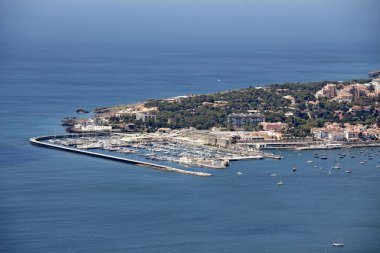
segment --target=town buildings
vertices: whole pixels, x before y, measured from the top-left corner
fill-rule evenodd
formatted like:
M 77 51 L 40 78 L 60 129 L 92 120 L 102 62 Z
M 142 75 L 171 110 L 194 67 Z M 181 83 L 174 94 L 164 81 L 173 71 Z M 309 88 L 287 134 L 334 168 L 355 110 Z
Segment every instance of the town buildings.
M 317 99 L 324 98 L 322 97 L 330 99 L 336 97 L 337 95 L 337 88 L 335 84 L 328 84 L 315 94 L 315 96 Z
M 311 128 L 311 132 L 315 138 L 320 140 L 339 141 L 356 141 L 365 140 L 369 139 L 376 140 L 380 139 L 380 129 L 375 125 L 368 125 L 358 124 L 354 125 L 347 123 L 343 124 L 333 123 L 326 123 L 324 127 L 320 128 Z
M 324 98 L 336 100 L 340 103 L 345 102 L 351 102 L 354 100 L 364 97 L 377 96 L 380 92 L 380 79 L 373 79 L 371 83 L 366 84 L 362 84 L 356 83 L 347 85 L 342 88 L 338 90 L 336 84 L 328 84 L 325 86 L 314 95 L 318 99 Z M 374 91 L 371 91 L 370 86 L 373 85 Z

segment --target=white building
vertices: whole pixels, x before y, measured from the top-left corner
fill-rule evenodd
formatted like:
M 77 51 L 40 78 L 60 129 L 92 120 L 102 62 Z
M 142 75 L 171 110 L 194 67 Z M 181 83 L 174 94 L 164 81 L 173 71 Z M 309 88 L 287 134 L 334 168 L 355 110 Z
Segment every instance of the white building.
M 136 114 L 136 120 L 140 120 L 144 122 L 151 121 L 156 121 L 156 115 L 147 113 L 139 112 L 137 113 Z
M 372 82 L 373 87 L 375 88 L 375 92 L 380 93 L 380 78 L 376 78 L 378 79 L 373 79 Z
M 75 128 L 85 132 L 97 132 L 108 131 L 112 130 L 112 126 L 103 126 L 90 124 L 86 124 L 82 125 L 83 124 L 79 124 L 75 126 Z

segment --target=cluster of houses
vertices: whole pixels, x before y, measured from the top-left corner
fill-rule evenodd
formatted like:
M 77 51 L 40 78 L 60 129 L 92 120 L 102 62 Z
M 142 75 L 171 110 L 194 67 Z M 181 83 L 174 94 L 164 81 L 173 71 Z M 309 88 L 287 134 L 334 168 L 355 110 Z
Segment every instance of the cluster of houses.
M 337 101 L 340 103 L 343 102 L 350 102 L 356 99 L 363 97 L 374 97 L 380 95 L 380 79 L 378 78 L 372 80 L 371 83 L 361 84 L 355 83 L 357 84 L 352 84 L 345 86 L 341 89 L 338 90 L 336 84 L 327 84 L 320 90 L 314 96 L 318 99 L 325 98 Z
M 311 128 L 311 132 L 316 139 L 319 140 L 342 141 L 350 141 L 373 140 L 380 140 L 380 128 L 377 127 L 377 125 L 367 125 L 359 124 L 353 125 L 349 123 L 342 124 L 334 123 L 325 123 L 325 126 L 321 128 Z

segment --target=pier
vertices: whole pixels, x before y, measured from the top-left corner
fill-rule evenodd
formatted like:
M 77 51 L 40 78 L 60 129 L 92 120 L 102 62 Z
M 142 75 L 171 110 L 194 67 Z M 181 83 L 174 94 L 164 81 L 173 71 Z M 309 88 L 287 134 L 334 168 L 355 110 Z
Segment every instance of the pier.
M 30 138 L 30 143 L 34 145 L 55 149 L 86 155 L 92 156 L 105 159 L 117 161 L 131 164 L 135 165 L 154 169 L 166 172 L 178 173 L 183 174 L 197 176 L 205 177 L 212 176 L 212 174 L 208 173 L 192 171 L 185 170 L 157 164 L 146 162 L 125 158 L 104 154 L 89 151 L 68 147 L 58 145 L 44 142 L 46 140 L 54 138 L 77 137 L 81 135 L 76 135 L 70 134 L 68 135 L 46 136 L 34 137 Z

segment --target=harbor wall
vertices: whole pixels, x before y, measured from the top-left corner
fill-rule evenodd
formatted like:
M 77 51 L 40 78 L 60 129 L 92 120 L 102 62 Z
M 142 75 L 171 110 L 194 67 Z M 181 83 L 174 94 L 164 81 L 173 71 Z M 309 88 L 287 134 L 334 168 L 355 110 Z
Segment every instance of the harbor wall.
M 157 164 L 146 162 L 125 158 L 104 154 L 72 148 L 58 145 L 49 143 L 43 142 L 44 141 L 55 138 L 73 138 L 83 136 L 93 136 L 93 134 L 78 135 L 70 134 L 65 135 L 47 136 L 34 137 L 30 138 L 30 143 L 34 145 L 48 148 L 61 150 L 69 152 L 81 154 L 100 158 L 122 162 L 144 167 L 150 168 L 166 172 L 170 172 L 190 175 L 197 176 L 207 177 L 213 175 L 209 173 L 190 171 Z M 107 133 L 102 134 L 107 136 Z M 101 134 L 97 134 L 98 136 Z

